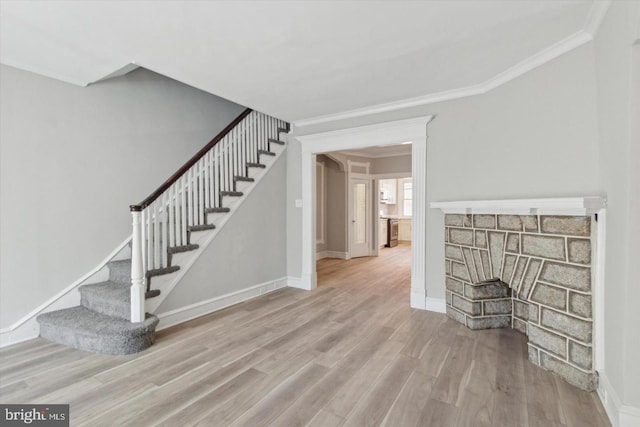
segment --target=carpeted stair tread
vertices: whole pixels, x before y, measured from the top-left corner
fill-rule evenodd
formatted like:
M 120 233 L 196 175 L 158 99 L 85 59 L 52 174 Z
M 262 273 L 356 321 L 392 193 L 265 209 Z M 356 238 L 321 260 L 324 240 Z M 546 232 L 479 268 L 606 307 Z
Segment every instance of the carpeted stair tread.
M 84 285 L 79 288 L 81 296 L 81 305 L 89 309 L 105 315 L 116 317 L 125 320 L 130 320 L 130 288 L 131 284 L 124 284 L 110 281 L 91 285 Z
M 168 249 L 168 253 L 171 254 L 181 253 L 196 250 L 199 248 L 199 244 L 188 244 L 186 245 L 170 247 Z
M 188 231 L 193 232 L 211 230 L 215 229 L 217 227 L 213 224 L 203 224 L 201 225 L 195 225 L 187 227 Z
M 116 283 L 122 283 L 131 284 L 131 259 L 126 259 L 124 260 L 112 261 L 108 263 L 109 273 L 109 280 Z
M 234 179 L 234 181 L 239 182 L 253 182 L 256 180 L 253 178 L 242 176 L 235 176 Z
M 131 284 L 125 284 L 108 281 L 101 283 L 81 286 L 79 289 L 81 296 L 81 305 L 99 313 L 127 320 L 130 320 L 130 290 Z M 145 297 L 150 298 L 157 295 L 150 296 Z
M 278 133 L 288 133 L 289 131 L 289 130 L 285 128 L 280 128 L 280 127 L 277 129 Z
M 173 273 L 179 270 L 180 270 L 180 266 L 168 266 L 170 267 L 166 267 L 157 269 L 148 270 L 146 274 L 146 278 L 150 278 L 162 275 L 169 274 Z
M 285 142 L 277 139 L 271 138 L 269 138 L 268 141 L 269 143 L 273 143 L 281 145 L 285 145 Z
M 148 314 L 144 322 L 135 323 L 96 312 L 82 306 L 69 308 L 42 314 L 37 317 L 40 327 L 40 335 L 45 339 L 82 350 L 115 355 L 132 354 L 143 350 L 152 345 L 155 339 L 155 329 L 159 320 L 156 316 Z
M 250 162 L 246 163 L 246 166 L 252 168 L 266 168 L 266 166 L 265 164 Z
M 258 150 L 258 153 L 261 154 L 272 156 L 275 156 L 276 154 L 277 153 L 266 150 Z
M 221 191 L 220 194 L 222 196 L 226 196 L 239 197 L 243 196 L 243 193 L 238 191 Z
M 230 208 L 226 207 L 215 207 L 211 208 L 207 208 L 205 209 L 205 213 L 226 213 L 230 212 Z

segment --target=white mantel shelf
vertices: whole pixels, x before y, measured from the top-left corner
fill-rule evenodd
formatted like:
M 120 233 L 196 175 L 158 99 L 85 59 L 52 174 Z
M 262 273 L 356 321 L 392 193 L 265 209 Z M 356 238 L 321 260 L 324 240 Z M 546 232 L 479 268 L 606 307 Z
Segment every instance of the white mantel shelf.
M 595 196 L 585 197 L 555 198 L 533 199 L 489 200 L 459 201 L 433 202 L 429 204 L 430 208 L 437 208 L 442 210 L 446 214 L 507 214 L 530 215 L 542 214 L 551 215 L 562 215 L 583 216 L 597 213 L 606 207 L 606 199 Z

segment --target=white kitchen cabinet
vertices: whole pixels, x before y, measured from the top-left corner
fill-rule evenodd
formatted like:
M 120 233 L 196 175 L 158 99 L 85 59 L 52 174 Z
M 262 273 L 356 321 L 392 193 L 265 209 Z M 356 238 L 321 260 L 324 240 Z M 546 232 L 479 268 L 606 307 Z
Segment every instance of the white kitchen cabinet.
M 412 219 L 399 219 L 398 236 L 398 241 L 411 241 L 412 229 Z
M 384 247 L 387 243 L 387 231 L 388 223 L 387 219 L 380 219 L 379 222 L 379 245 L 380 247 Z
M 379 181 L 380 203 L 387 204 L 396 204 L 396 195 L 397 179 L 383 179 Z

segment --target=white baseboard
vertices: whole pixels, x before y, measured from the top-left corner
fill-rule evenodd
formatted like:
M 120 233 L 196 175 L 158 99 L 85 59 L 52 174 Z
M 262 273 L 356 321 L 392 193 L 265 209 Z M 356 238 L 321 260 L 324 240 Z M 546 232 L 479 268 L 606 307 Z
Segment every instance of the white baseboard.
M 599 383 L 597 392 L 613 427 L 636 427 L 640 426 L 640 408 L 623 404 L 616 391 L 612 386 L 604 372 L 599 372 Z
M 330 251 L 324 251 L 320 252 L 317 252 L 316 256 L 316 260 L 320 260 L 326 258 L 348 259 L 348 256 L 346 252 Z
M 227 307 L 261 295 L 272 292 L 276 290 L 287 286 L 288 278 L 279 278 L 224 295 L 160 314 L 156 314 L 160 320 L 157 330 L 160 330 L 182 323 Z
M 301 277 L 296 277 L 290 276 L 286 278 L 287 282 L 287 286 L 300 289 L 307 290 L 312 290 L 311 284 L 310 280 L 305 280 L 305 279 Z
M 426 309 L 426 300 L 424 290 L 419 290 L 411 289 L 410 300 L 410 307 L 413 308 L 424 310 Z
M 441 313 L 446 313 L 446 303 L 444 299 L 426 297 L 425 304 L 425 310 L 430 311 Z

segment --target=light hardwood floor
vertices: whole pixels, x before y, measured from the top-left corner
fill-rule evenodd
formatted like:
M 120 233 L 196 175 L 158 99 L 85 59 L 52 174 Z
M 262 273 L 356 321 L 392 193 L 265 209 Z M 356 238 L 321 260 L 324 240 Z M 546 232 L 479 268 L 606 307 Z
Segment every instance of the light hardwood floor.
M 0 403 L 71 403 L 71 425 L 104 426 L 229 426 L 457 426 L 609 426 L 597 396 L 577 389 L 526 361 L 526 338 L 511 330 L 471 331 L 440 314 L 409 309 L 410 247 L 405 245 L 383 250 L 380 257 L 349 260 L 324 259 L 318 262 L 319 289 L 310 292 L 287 288 L 161 332 L 155 345 L 141 354 L 121 357 L 94 355 L 37 339 L 0 350 Z

